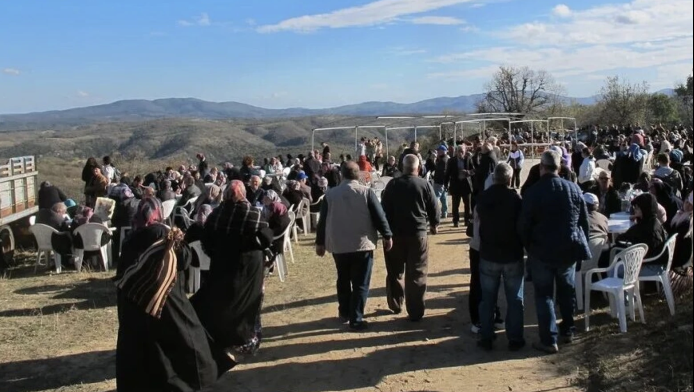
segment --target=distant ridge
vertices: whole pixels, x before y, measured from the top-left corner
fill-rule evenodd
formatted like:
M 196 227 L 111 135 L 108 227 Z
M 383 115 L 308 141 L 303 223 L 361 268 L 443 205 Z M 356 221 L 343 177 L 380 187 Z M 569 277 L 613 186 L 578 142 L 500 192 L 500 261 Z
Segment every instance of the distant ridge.
M 484 93 L 457 97 L 439 97 L 408 104 L 389 102 L 368 102 L 325 109 L 290 108 L 286 109 L 268 109 L 237 102 L 210 102 L 192 98 L 171 98 L 151 100 L 123 100 L 107 104 L 63 110 L 17 114 L 0 115 L 0 130 L 21 130 L 51 127 L 57 129 L 103 122 L 139 121 L 166 118 L 194 118 L 214 120 L 229 119 L 271 119 L 331 115 L 357 116 L 396 115 L 414 115 L 453 112 L 461 113 L 474 111 L 477 103 L 484 98 Z M 596 100 L 595 96 L 587 98 L 563 98 L 568 102 L 575 102 L 581 104 L 593 104 Z M 668 89 L 660 92 L 672 95 L 673 91 Z

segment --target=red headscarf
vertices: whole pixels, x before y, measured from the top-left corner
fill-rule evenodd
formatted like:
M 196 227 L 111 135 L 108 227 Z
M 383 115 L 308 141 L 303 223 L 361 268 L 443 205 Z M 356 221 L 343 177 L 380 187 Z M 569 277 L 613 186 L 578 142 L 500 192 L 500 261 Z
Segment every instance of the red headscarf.
M 233 180 L 228 185 L 225 191 L 224 198 L 225 201 L 232 201 L 236 203 L 246 201 L 246 190 L 245 186 L 242 181 L 237 180 Z

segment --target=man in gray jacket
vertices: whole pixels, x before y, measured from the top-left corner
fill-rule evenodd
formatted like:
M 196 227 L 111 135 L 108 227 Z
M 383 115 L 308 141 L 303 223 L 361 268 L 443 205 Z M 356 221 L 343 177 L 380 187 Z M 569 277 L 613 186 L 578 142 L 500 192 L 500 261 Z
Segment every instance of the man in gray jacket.
M 359 184 L 359 166 L 354 162 L 346 162 L 342 169 L 343 182 L 327 192 L 322 202 L 316 237 L 316 254 L 322 258 L 327 251 L 333 254 L 337 270 L 337 289 L 339 318 L 343 322 L 349 322 L 350 329 L 358 332 L 367 328 L 367 322 L 363 320 L 364 311 L 370 284 L 373 261 L 373 251 L 377 248 L 378 232 L 383 236 L 383 248 L 387 253 L 392 247 L 392 234 L 387 220 L 377 197 L 371 188 Z
M 423 317 L 425 309 L 425 299 L 428 263 L 428 246 L 427 229 L 429 225 L 432 234 L 436 234 L 440 216 L 437 207 L 437 200 L 433 188 L 430 183 L 419 177 L 420 162 L 417 156 L 410 154 L 403 158 L 403 175 L 389 182 L 382 194 L 382 205 L 391 228 L 393 229 L 393 250 L 385 254 L 387 273 L 386 289 L 389 308 L 396 314 L 401 313 L 403 300 L 410 320 L 417 321 Z

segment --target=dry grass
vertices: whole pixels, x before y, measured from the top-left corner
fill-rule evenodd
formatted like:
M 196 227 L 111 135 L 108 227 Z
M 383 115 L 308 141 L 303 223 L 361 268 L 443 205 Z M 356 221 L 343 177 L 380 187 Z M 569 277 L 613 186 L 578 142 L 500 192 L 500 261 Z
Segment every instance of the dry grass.
M 617 323 L 606 314 L 596 318 L 597 325 L 580 345 L 576 347 L 576 353 L 583 352 L 584 362 L 581 372 L 582 382 L 588 392 L 633 392 L 637 391 L 650 392 L 691 392 L 693 372 L 692 352 L 693 348 L 692 331 L 692 292 L 690 291 L 678 298 L 676 316 L 671 318 L 666 302 L 657 293 L 645 297 L 645 308 L 647 324 L 629 323 L 627 334 L 619 334 Z

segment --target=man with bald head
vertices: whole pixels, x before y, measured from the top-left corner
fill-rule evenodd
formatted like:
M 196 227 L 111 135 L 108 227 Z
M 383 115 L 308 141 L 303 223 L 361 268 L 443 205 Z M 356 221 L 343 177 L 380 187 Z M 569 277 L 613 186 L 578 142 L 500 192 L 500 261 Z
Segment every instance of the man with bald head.
M 342 168 L 342 182 L 337 186 L 327 191 L 322 200 L 316 238 L 316 254 L 321 257 L 325 255 L 326 251 L 332 253 L 337 269 L 337 289 L 339 320 L 344 323 L 349 322 L 350 329 L 354 331 L 363 331 L 368 327 L 363 317 L 370 284 L 373 261 L 373 252 L 377 246 L 379 231 L 382 236 L 384 251 L 389 252 L 392 246 L 392 234 L 386 217 L 376 195 L 372 189 L 359 183 L 359 168 L 356 162 L 345 162 Z
M 429 182 L 419 177 L 420 161 L 416 155 L 408 154 L 403 159 L 403 172 L 401 176 L 390 181 L 383 192 L 381 202 L 390 226 L 393 231 L 393 249 L 385 255 L 387 272 L 386 290 L 389 308 L 396 314 L 400 314 L 404 301 L 410 321 L 419 321 L 425 314 L 425 299 L 428 262 L 428 245 L 427 232 L 429 227 L 432 234 L 436 234 L 440 217 L 433 187 Z

